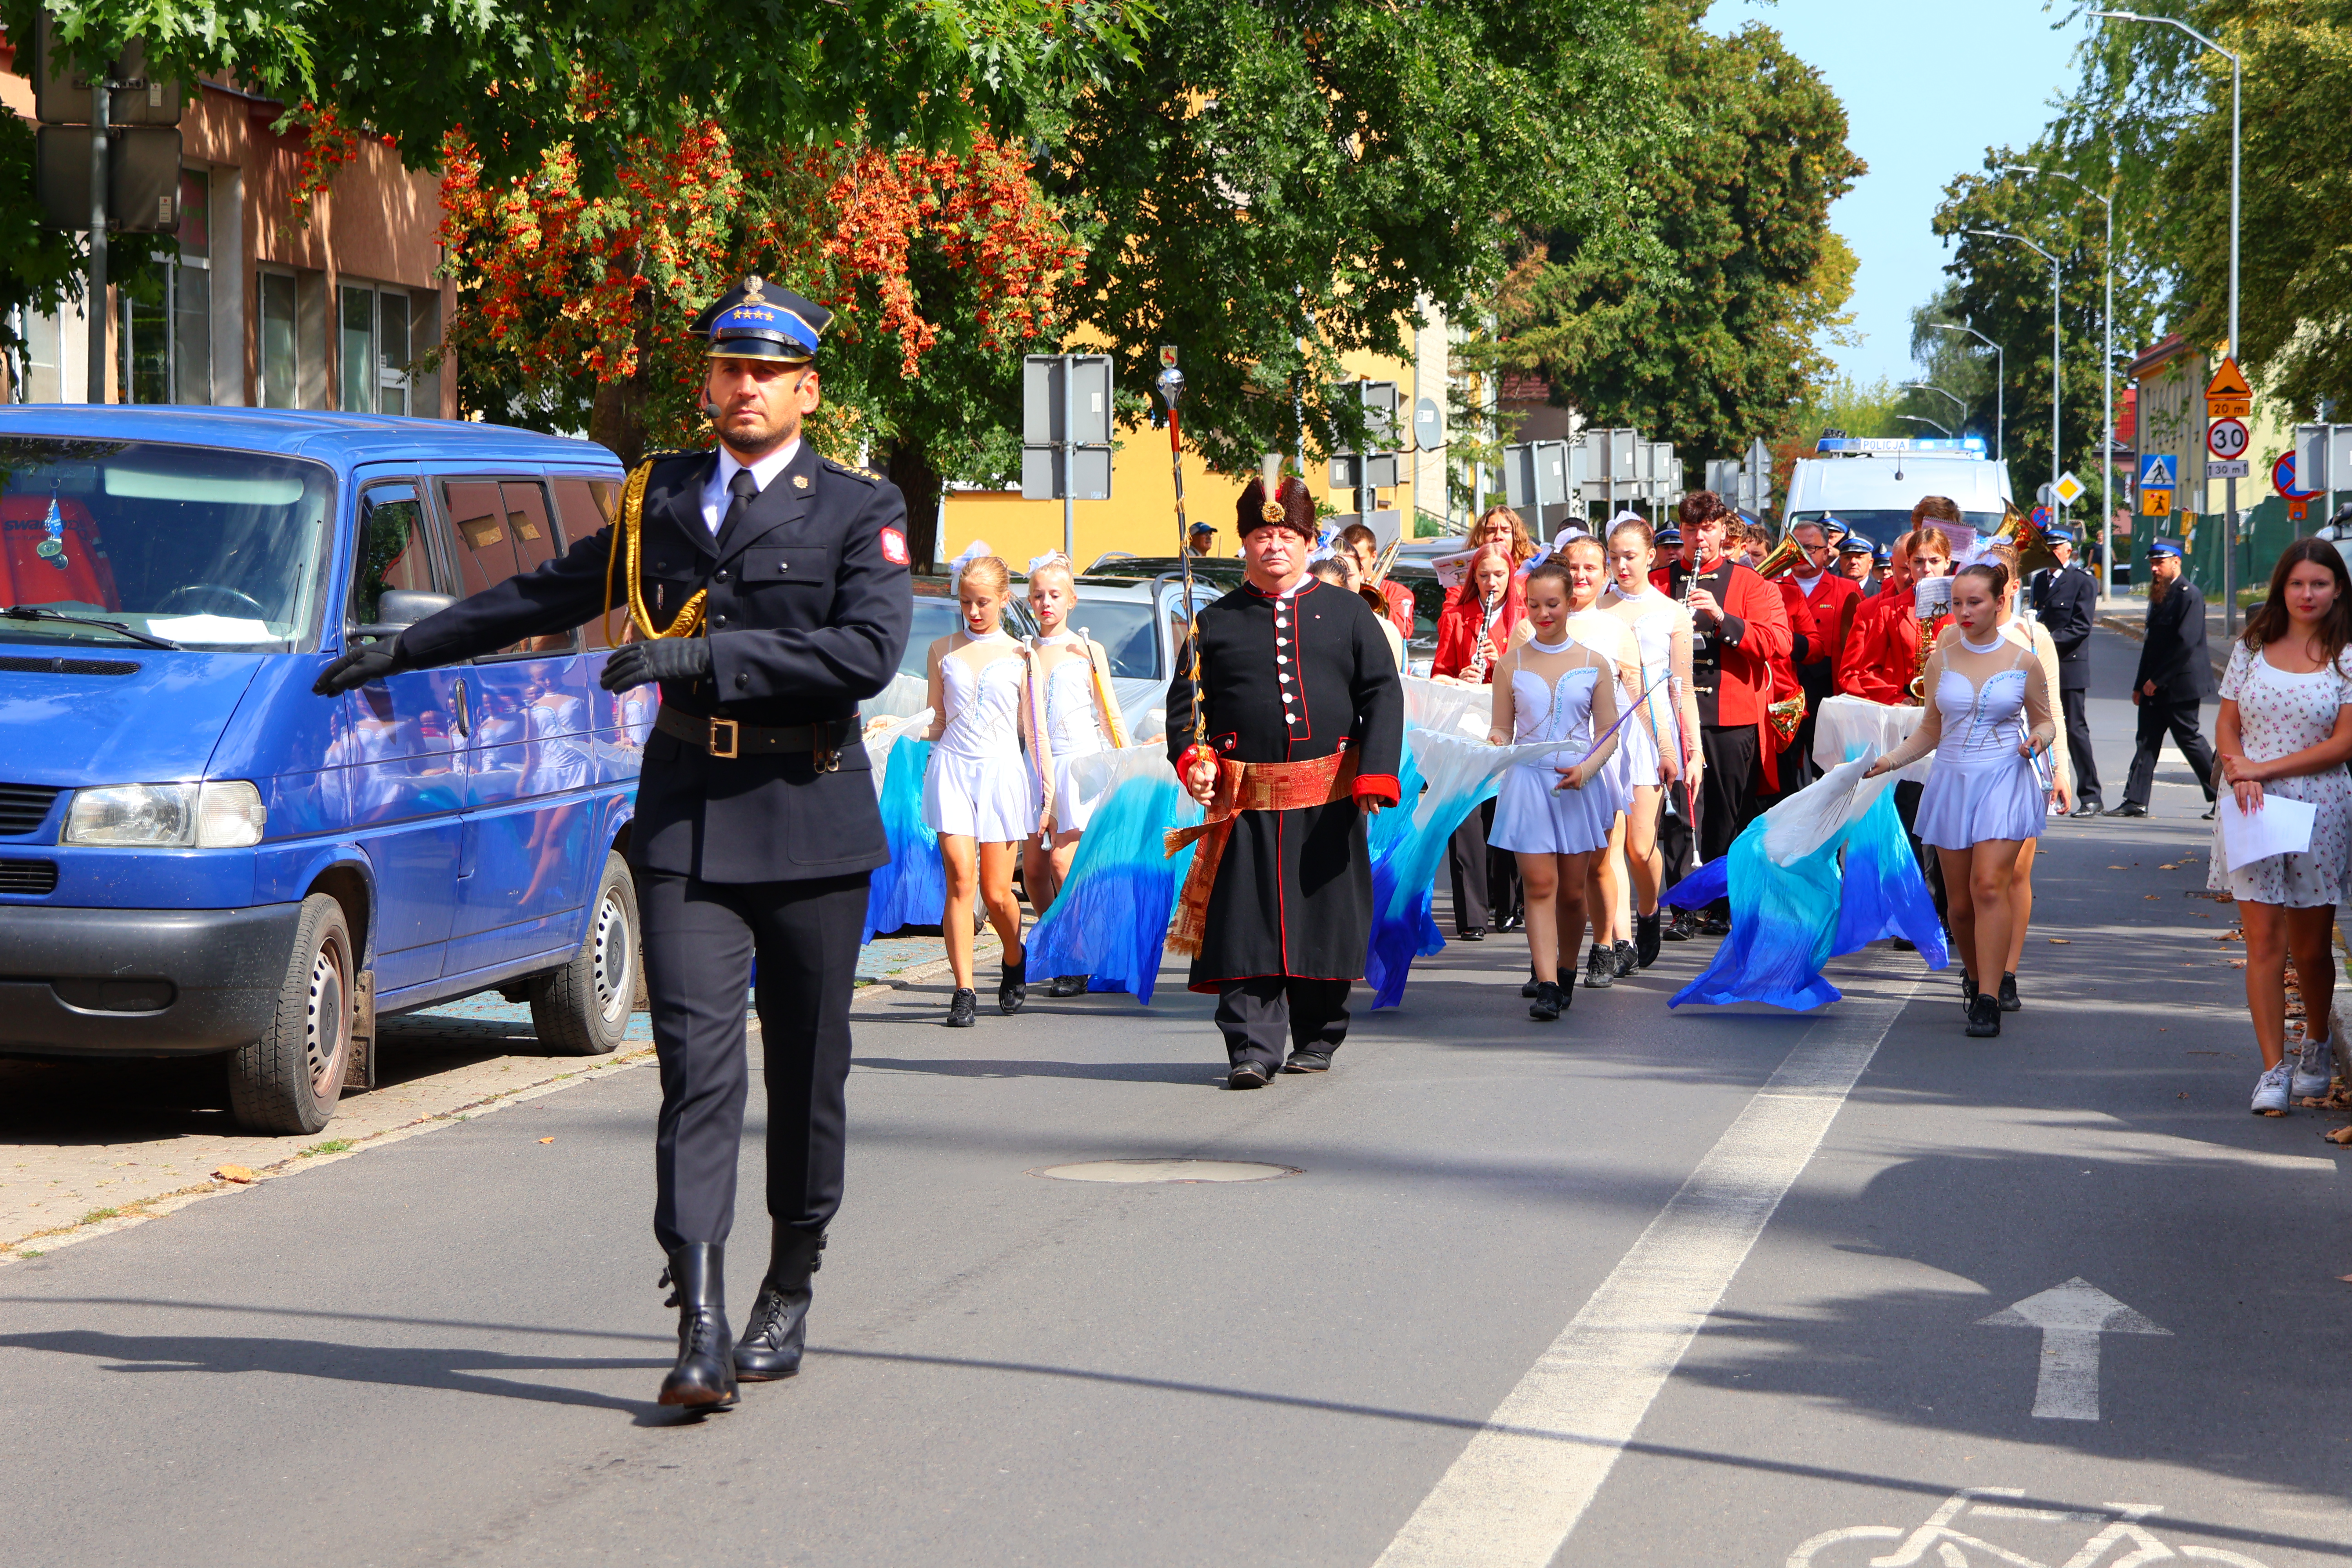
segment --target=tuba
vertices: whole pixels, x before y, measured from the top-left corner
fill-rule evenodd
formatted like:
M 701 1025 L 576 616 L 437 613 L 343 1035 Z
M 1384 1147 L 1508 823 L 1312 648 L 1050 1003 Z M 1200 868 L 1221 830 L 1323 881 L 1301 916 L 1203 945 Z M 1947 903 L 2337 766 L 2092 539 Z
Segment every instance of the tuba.
M 2025 553 L 2043 544 L 2042 531 L 2012 503 L 2005 500 L 2003 520 L 1983 542 L 2010 545 L 2021 560 Z

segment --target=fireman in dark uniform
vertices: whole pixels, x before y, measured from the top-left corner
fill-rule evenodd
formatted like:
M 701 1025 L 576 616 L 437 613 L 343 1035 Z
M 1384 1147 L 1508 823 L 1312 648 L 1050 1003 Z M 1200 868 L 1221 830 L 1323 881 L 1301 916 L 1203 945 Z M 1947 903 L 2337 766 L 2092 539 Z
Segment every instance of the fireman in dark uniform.
M 1348 1028 L 1347 994 L 1365 969 L 1374 910 L 1364 811 L 1397 803 L 1404 713 L 1402 682 L 1377 616 L 1361 598 L 1306 574 L 1307 556 L 1318 534 L 1312 497 L 1295 477 L 1267 504 L 1262 481 L 1254 479 L 1239 503 L 1246 582 L 1198 613 L 1202 725 L 1196 743 L 1189 658 L 1170 685 L 1167 710 L 1170 755 L 1186 786 L 1208 809 L 1179 907 L 1170 946 L 1192 955 L 1189 988 L 1219 995 L 1216 1016 L 1228 1050 L 1230 1088 L 1261 1088 L 1276 1071 L 1326 1071 Z
M 850 1004 L 869 871 L 888 858 L 857 710 L 896 674 L 911 618 L 901 492 L 875 475 L 824 458 L 801 439 L 801 422 L 819 403 L 816 353 L 831 312 L 753 277 L 704 312 L 695 326 L 710 342 L 705 400 L 718 428 L 717 451 L 657 456 L 629 476 L 619 521 L 530 574 L 517 576 L 328 666 L 317 689 L 331 695 L 404 669 L 452 663 L 593 620 L 620 600 L 638 638 L 614 650 L 600 679 L 612 691 L 659 681 L 663 701 L 645 754 L 627 857 L 635 872 L 661 1085 L 655 1228 L 680 1312 L 678 1361 L 661 1388 L 662 1403 L 700 1409 L 733 1403 L 738 1383 L 793 1375 L 801 1361 L 812 1276 L 842 1193 Z M 730 1342 L 721 1279 L 748 1089 L 744 1001 L 755 955 L 767 1093 L 772 1260 L 741 1343 Z

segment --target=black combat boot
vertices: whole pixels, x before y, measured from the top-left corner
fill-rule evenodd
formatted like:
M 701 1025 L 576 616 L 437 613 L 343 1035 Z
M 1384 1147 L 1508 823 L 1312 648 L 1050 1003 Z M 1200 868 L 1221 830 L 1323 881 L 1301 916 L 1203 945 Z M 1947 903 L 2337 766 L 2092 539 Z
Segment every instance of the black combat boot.
M 1659 954 L 1663 937 L 1661 913 L 1636 917 L 1634 946 L 1637 966 L 1645 969 L 1654 963 Z
M 736 1376 L 729 1350 L 731 1336 L 723 1305 L 723 1246 L 704 1243 L 685 1245 L 672 1252 L 661 1282 L 675 1288 L 667 1304 L 679 1309 L 678 1360 L 661 1385 L 659 1404 L 704 1410 L 732 1405 L 738 1399 Z
M 747 1382 L 773 1381 L 796 1375 L 803 1359 L 806 1314 L 813 1299 L 811 1277 L 820 1267 L 824 1238 L 781 1222 L 774 1222 L 772 1261 L 748 1322 L 745 1334 L 733 1350 L 736 1377 Z
M 1019 1012 L 1026 1003 L 1025 953 L 1022 960 L 1003 963 L 998 998 L 1001 1012 L 1008 1016 Z

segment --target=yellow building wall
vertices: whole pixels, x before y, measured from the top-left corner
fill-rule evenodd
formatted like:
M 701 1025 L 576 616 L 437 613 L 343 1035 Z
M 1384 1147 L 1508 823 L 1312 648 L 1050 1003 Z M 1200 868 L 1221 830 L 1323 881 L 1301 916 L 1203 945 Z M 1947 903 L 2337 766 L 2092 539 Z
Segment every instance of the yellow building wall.
M 1147 425 L 1116 430 L 1111 500 L 1073 503 L 1074 558 L 1081 570 L 1107 551 L 1154 556 L 1174 555 L 1178 547 L 1171 460 L 1166 431 Z M 946 499 L 938 554 L 942 562 L 952 560 L 977 539 L 1019 572 L 1030 559 L 1063 548 L 1063 502 L 1024 500 L 1017 491 L 951 490 Z M 1213 474 L 1188 442 L 1183 462 L 1187 522 L 1207 521 L 1218 529 L 1215 553 L 1230 557 L 1238 552 L 1234 509 L 1251 477 Z M 1416 461 L 1409 449 L 1399 457 L 1400 486 L 1379 492 L 1380 507 L 1402 512 L 1409 538 L 1416 509 L 1444 514 L 1446 465 L 1441 461 Z M 1346 357 L 1342 364 L 1350 376 L 1395 382 L 1399 389 L 1401 437 L 1410 437 L 1414 364 L 1367 354 Z M 1305 479 L 1310 491 L 1344 513 L 1356 510 L 1353 491 L 1330 492 L 1328 462 L 1312 458 Z M 1443 380 L 1433 387 L 1425 365 L 1420 393 L 1445 405 Z

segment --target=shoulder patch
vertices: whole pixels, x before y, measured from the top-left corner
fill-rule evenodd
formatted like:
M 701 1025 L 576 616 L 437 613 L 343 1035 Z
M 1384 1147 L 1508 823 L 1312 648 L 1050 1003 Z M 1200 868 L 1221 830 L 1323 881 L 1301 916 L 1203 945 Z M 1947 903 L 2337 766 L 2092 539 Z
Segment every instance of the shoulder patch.
M 826 468 L 870 485 L 877 485 L 885 482 L 884 476 L 872 470 L 843 463 L 828 457 L 820 459 Z
M 908 563 L 908 549 L 903 533 L 898 529 L 885 527 L 880 531 L 880 543 L 885 559 L 894 565 L 906 566 Z

